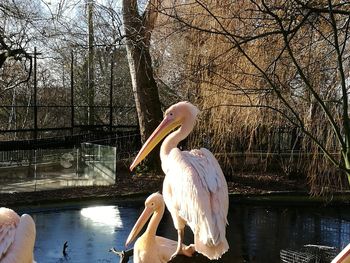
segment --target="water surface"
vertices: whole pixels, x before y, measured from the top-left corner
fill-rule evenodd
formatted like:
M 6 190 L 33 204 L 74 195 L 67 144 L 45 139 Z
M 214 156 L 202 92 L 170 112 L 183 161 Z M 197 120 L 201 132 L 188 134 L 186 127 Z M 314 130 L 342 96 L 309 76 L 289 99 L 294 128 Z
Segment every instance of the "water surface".
M 350 241 L 350 209 L 326 207 L 317 205 L 304 207 L 289 206 L 238 204 L 231 204 L 228 220 L 227 237 L 230 247 L 229 255 L 224 262 L 280 262 L 279 253 L 281 249 L 299 249 L 306 244 L 316 244 L 341 248 L 345 247 Z M 108 252 L 109 248 L 114 247 L 118 250 L 123 250 L 125 241 L 134 223 L 143 209 L 142 203 L 136 202 L 129 205 L 117 205 L 95 206 L 84 205 L 80 207 L 66 208 L 31 213 L 36 223 L 37 231 L 37 237 L 34 251 L 37 262 L 42 263 L 69 262 L 74 263 L 119 262 L 118 257 Z M 166 213 L 158 230 L 159 234 L 176 240 L 176 235 L 170 216 Z M 64 241 L 68 241 L 67 257 L 63 257 L 62 250 Z M 185 239 L 187 243 L 192 242 L 192 234 L 187 228 Z

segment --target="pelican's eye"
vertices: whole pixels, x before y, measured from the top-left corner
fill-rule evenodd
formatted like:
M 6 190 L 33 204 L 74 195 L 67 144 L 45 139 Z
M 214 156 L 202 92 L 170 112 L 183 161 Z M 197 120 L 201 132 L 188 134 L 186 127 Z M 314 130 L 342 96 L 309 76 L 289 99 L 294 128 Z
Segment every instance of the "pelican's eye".
M 151 204 L 152 208 L 155 204 L 153 201 Z

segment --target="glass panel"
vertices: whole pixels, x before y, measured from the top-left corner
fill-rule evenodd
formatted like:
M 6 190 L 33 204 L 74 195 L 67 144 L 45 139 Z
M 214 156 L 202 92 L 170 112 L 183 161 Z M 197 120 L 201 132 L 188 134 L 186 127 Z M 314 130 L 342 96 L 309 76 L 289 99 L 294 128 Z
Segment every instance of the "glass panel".
M 115 182 L 116 166 L 116 148 L 114 147 L 103 145 L 88 143 L 84 143 L 81 145 L 81 149 L 79 165 L 79 174 L 94 179 L 96 184 L 112 184 Z
M 109 185 L 114 184 L 116 173 L 116 147 L 87 143 L 82 143 L 81 148 L 65 149 L 49 149 L 27 150 L 22 150 L 0 151 L 0 192 L 18 192 L 43 190 L 79 186 L 104 185 Z

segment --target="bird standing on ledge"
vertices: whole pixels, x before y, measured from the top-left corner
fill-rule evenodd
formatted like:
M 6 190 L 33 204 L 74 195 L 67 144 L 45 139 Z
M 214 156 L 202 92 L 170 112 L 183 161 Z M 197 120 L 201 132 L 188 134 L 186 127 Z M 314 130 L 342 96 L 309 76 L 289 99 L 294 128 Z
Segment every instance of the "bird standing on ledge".
M 166 205 L 172 216 L 173 221 L 178 233 L 178 245 L 173 257 L 179 254 L 186 254 L 182 247 L 185 225 L 188 224 L 194 233 L 194 246 L 196 251 L 206 256 L 210 259 L 218 259 L 227 251 L 229 247 L 225 236 L 226 232 L 227 216 L 229 203 L 228 198 L 228 192 L 226 180 L 217 161 L 211 152 L 204 148 L 198 150 L 186 151 L 181 151 L 177 147 L 178 143 L 188 136 L 194 127 L 199 110 L 195 106 L 188 102 L 180 102 L 170 107 L 165 113 L 164 119 L 148 139 L 141 149 L 130 167 L 131 170 L 144 159 L 157 144 L 168 134 L 161 146 L 160 155 L 162 163 L 162 169 L 166 175 L 163 184 L 163 194 Z
M 30 215 L 23 214 L 20 218 L 17 213 L 12 210 L 7 208 L 1 207 L 0 210 L 0 263 L 31 263 L 35 262 L 33 259 L 33 252 L 35 240 L 36 232 L 35 223 Z

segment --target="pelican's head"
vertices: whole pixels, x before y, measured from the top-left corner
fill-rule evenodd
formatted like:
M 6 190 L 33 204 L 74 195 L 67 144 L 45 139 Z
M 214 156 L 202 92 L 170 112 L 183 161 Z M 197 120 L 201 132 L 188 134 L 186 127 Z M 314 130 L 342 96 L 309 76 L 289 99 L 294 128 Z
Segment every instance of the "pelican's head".
M 164 117 L 162 121 L 145 143 L 141 149 L 133 162 L 130 167 L 131 172 L 134 167 L 138 165 L 152 150 L 161 140 L 173 130 L 182 125 L 185 119 L 193 122 L 194 125 L 197 116 L 199 112 L 198 108 L 192 104 L 186 101 L 184 101 L 173 105 L 166 110 L 164 114 Z
M 152 194 L 146 199 L 145 204 L 145 209 L 149 209 L 152 213 L 159 210 L 163 207 L 164 207 L 164 200 L 162 194 L 161 194 L 158 192 Z
M 185 101 L 183 101 L 169 107 L 165 112 L 164 114 L 164 118 L 168 117 L 167 116 L 171 117 L 175 120 L 176 119 L 180 121 L 181 121 L 186 118 L 190 118 L 194 120 L 195 120 L 199 112 L 198 108 L 189 102 Z
M 128 246 L 136 237 L 148 220 L 152 214 L 156 211 L 160 211 L 160 210 L 164 211 L 164 202 L 163 197 L 160 193 L 156 192 L 158 193 L 154 193 L 147 198 L 145 202 L 145 208 L 135 224 L 128 237 L 126 241 L 125 246 Z

